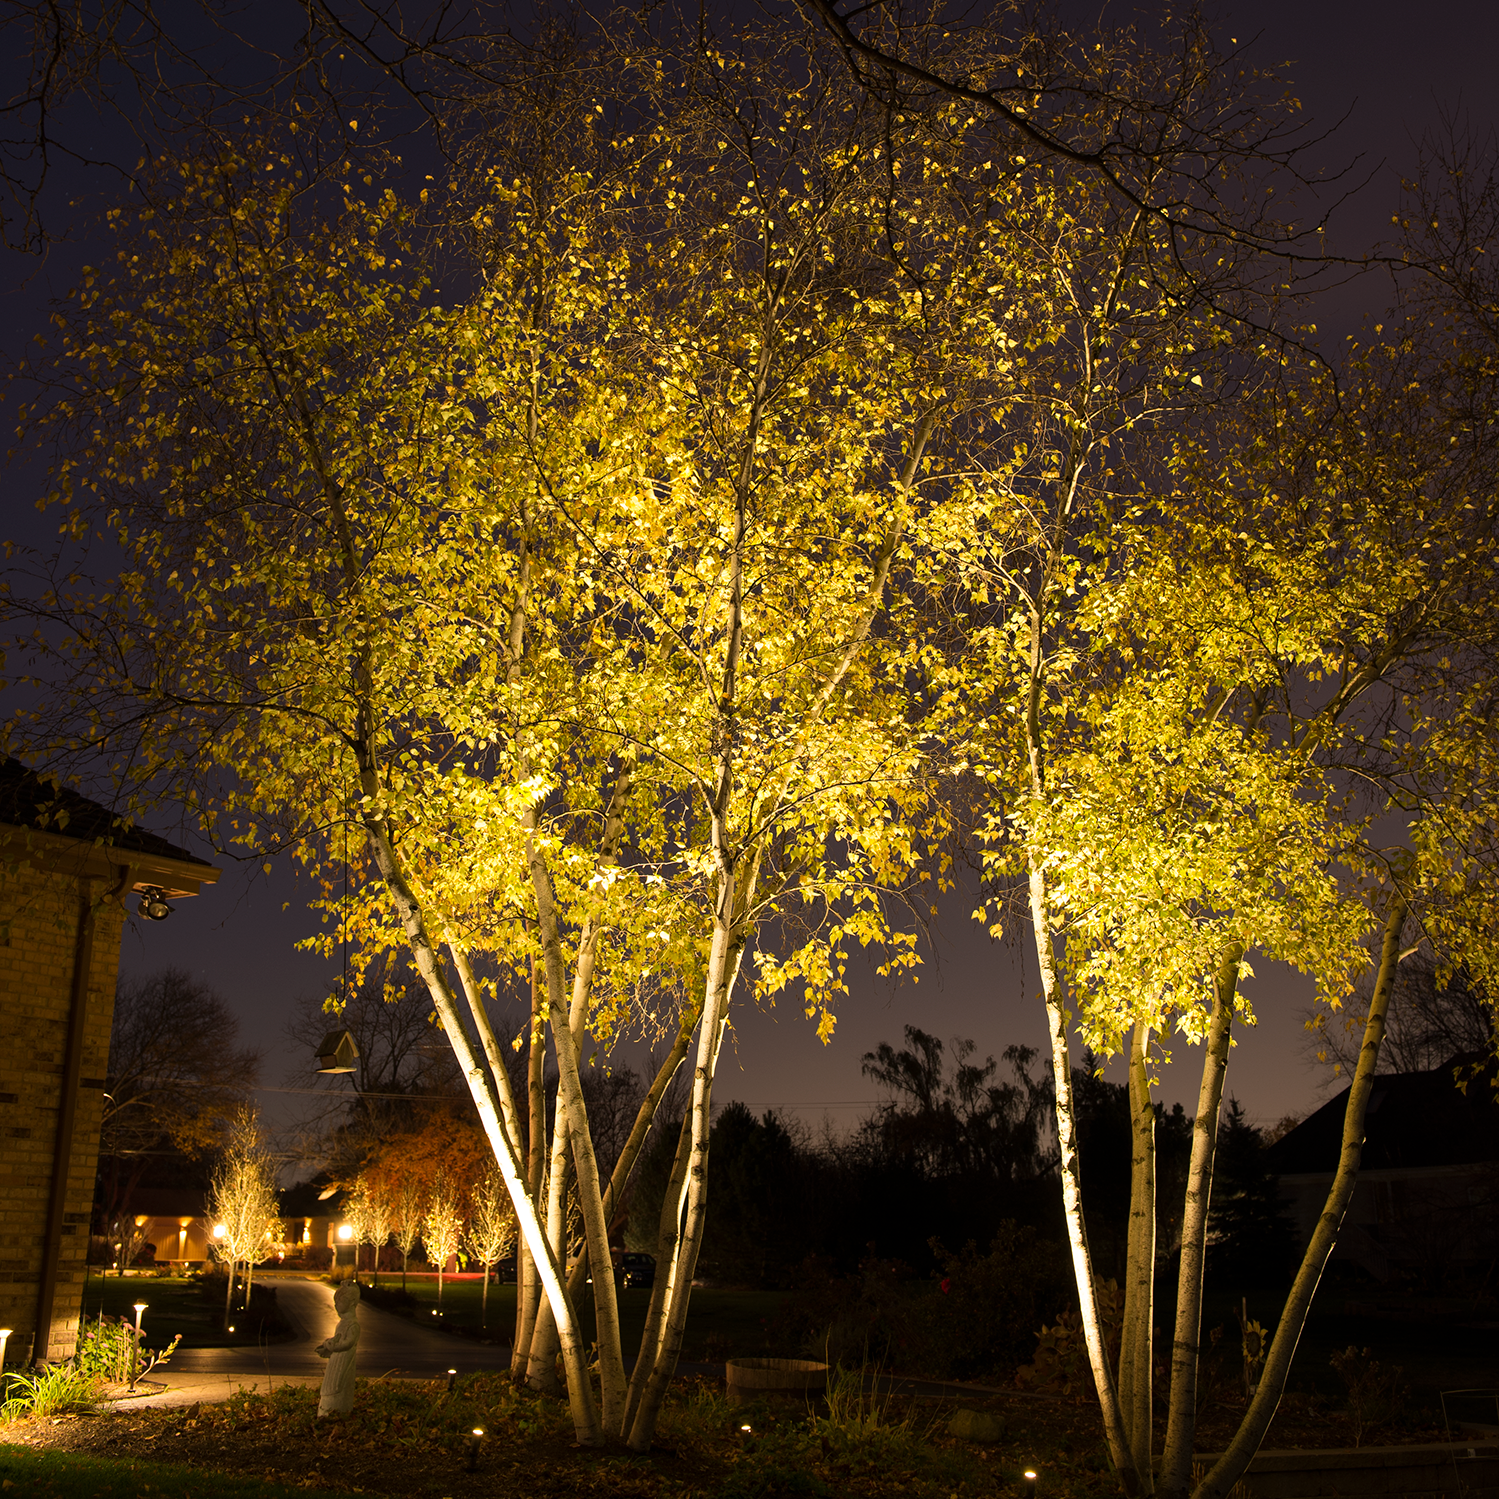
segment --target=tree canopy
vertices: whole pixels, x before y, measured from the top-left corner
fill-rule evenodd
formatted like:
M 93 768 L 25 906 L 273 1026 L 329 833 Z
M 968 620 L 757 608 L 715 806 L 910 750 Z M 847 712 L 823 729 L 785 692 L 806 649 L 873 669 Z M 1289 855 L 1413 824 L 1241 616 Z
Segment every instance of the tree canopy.
M 1084 1331 L 1113 1461 L 1127 1485 L 1150 1490 L 1159 1115 L 1151 1093 L 1161 1048 L 1201 1044 L 1205 1062 L 1179 1221 L 1182 1263 L 1163 1492 L 1188 1487 L 1208 1206 L 1232 1026 L 1254 1020 L 1239 983 L 1266 956 L 1301 966 L 1334 1010 L 1374 970 L 1344 1157 L 1326 1222 L 1342 1215 L 1395 971 L 1414 945 L 1493 994 L 1494 591 L 1491 290 L 1474 231 L 1495 200 L 1460 183 L 1431 201 L 1441 259 L 1407 239 L 1417 293 L 1334 367 L 1309 345 L 1282 268 L 1299 231 L 1259 190 L 1282 162 L 1279 115 L 1231 92 L 1195 21 L 1168 54 L 1122 33 L 1090 53 L 1038 23 L 1003 57 L 923 31 L 888 40 L 816 5 L 832 36 L 747 26 L 715 39 L 622 19 L 599 38 L 547 23 L 508 57 L 504 83 L 455 102 L 452 160 L 418 186 L 392 153 L 330 145 L 325 121 L 269 112 L 202 130 L 149 162 L 143 198 L 116 212 L 117 249 L 62 308 L 22 426 L 54 451 L 50 494 L 73 541 L 100 536 L 124 566 L 95 581 L 81 564 L 14 580 L 6 599 L 46 699 L 7 728 L 12 743 L 103 769 L 126 801 L 179 797 L 222 845 L 300 859 L 322 886 L 326 949 L 351 942 L 358 976 L 387 953 L 408 957 L 454 1056 L 516 1215 L 522 1253 L 514 1370 L 547 1387 L 561 1351 L 579 1441 L 618 1436 L 645 1451 L 676 1359 L 706 1216 L 714 1072 L 734 1004 L 788 996 L 830 1037 L 857 943 L 915 981 L 920 924 L 954 879 L 953 842 L 976 842 L 987 876 L 980 917 L 1030 922 L 1047 1015 L 1058 1164 Z M 1073 1045 L 1127 1055 L 1132 1162 L 1123 1337 L 1111 1367 L 1089 1244 Z M 930 1124 L 980 1121 L 1033 1162 L 1040 1086 L 968 1062 L 946 1083 L 935 1041 L 918 1031 L 866 1060 Z M 662 1193 L 653 1302 L 629 1379 L 609 1265 L 610 1234 L 660 1105 L 690 1053 L 690 1092 Z M 1231 1487 L 1267 1426 L 1331 1239 L 1322 1230 L 1304 1259 L 1244 1427 L 1199 1493 Z M 625 1035 L 665 1047 L 624 1141 L 599 1151 L 584 1076 Z M 596 1402 L 575 1302 L 592 1267 L 600 1397 Z M 493 1012 L 529 991 L 529 1011 L 506 1024 Z

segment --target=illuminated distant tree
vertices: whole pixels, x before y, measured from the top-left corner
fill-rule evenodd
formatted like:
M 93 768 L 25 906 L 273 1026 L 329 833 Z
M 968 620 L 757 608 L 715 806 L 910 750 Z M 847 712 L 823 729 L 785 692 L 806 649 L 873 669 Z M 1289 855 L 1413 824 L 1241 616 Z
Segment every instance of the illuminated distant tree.
M 420 1179 L 413 1172 L 406 1172 L 397 1177 L 390 1189 L 392 1209 L 392 1230 L 396 1244 L 402 1255 L 402 1290 L 406 1289 L 406 1278 L 409 1259 L 421 1236 L 426 1210 L 426 1191 Z
M 517 1235 L 516 1218 L 503 1178 L 496 1168 L 490 1168 L 473 1193 L 465 1243 L 467 1252 L 484 1266 L 481 1325 L 487 1325 L 487 1299 L 491 1267 L 514 1247 Z
M 394 1211 L 388 1186 L 379 1173 L 364 1172 L 358 1179 L 350 1199 L 347 1216 L 353 1229 L 356 1245 L 371 1245 L 374 1257 L 373 1270 L 374 1284 L 378 1286 L 379 1255 L 392 1233 Z
M 278 1197 L 275 1170 L 260 1129 L 258 1111 L 246 1106 L 233 1115 L 222 1155 L 213 1172 L 207 1203 L 213 1243 L 226 1266 L 227 1278 L 224 1318 L 228 1327 L 237 1265 L 244 1263 L 247 1269 L 246 1294 L 248 1298 L 253 1264 L 263 1246 L 272 1238 L 278 1225 Z
M 442 1301 L 446 1261 L 461 1250 L 467 1222 L 456 1184 L 446 1172 L 440 1170 L 431 1181 L 422 1227 L 422 1240 L 428 1260 L 436 1265 L 438 1273 L 439 1305 Z
M 131 1266 L 144 1245 L 145 1239 L 145 1224 L 137 1222 L 137 1215 L 123 1210 L 110 1223 L 110 1236 L 118 1255 L 117 1267 L 119 1276 L 123 1278 L 127 1268 Z

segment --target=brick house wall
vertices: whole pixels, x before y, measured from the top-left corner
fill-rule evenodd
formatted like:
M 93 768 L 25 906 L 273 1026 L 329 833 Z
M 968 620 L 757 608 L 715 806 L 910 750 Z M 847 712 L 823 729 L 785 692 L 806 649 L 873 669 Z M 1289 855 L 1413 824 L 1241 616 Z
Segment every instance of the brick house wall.
M 44 786 L 14 761 L 0 762 L 0 1327 L 12 1329 L 5 1362 L 12 1366 L 68 1357 L 76 1344 L 89 1237 L 121 936 L 131 892 L 161 889 L 170 897 L 193 895 L 219 872 L 155 836 L 119 823 L 94 802 Z M 64 798 L 71 812 L 62 831 L 38 831 L 34 809 L 41 789 L 49 793 L 53 809 Z
M 71 1353 L 76 1338 L 94 1187 L 117 966 L 125 911 L 120 899 L 110 899 L 102 879 L 81 879 L 60 870 L 34 870 L 0 876 L 0 911 L 10 927 L 0 947 L 0 1325 L 12 1328 L 12 1355 L 58 1359 Z M 34 1342 L 54 1174 L 84 899 L 94 905 L 75 1107 L 57 1254 L 53 1314 L 47 1348 Z

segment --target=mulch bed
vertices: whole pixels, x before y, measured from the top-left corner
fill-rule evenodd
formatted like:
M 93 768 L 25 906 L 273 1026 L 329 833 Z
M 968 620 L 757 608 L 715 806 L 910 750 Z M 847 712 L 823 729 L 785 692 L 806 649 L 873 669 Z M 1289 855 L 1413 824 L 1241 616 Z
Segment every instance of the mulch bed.
M 1094 1403 L 975 1393 L 964 1405 L 999 1412 L 1007 1423 L 1003 1439 L 987 1447 L 956 1441 L 945 1430 L 956 1401 L 898 1400 L 868 1429 L 813 1418 L 798 1404 L 729 1406 L 717 1381 L 679 1381 L 661 1423 L 657 1445 L 648 1457 L 630 1454 L 621 1446 L 589 1451 L 575 1447 L 565 1403 L 516 1389 L 504 1374 L 465 1375 L 451 1396 L 442 1382 L 361 1382 L 353 1416 L 340 1422 L 315 1421 L 317 1391 L 292 1385 L 269 1396 L 242 1395 L 222 1404 L 173 1410 L 140 1408 L 13 1423 L 0 1438 L 34 1449 L 151 1460 L 314 1487 L 425 1499 L 535 1499 L 571 1495 L 632 1499 L 863 1499 L 898 1494 L 924 1499 L 977 1499 L 1021 1492 L 1026 1467 L 1042 1472 L 1045 1493 L 1086 1499 L 1114 1493 Z M 1334 1406 L 1313 1396 L 1292 1393 L 1283 1400 L 1265 1446 L 1281 1448 L 1341 1447 L 1349 1442 L 1346 1419 Z M 1239 1422 L 1243 1401 L 1217 1401 L 1203 1413 L 1197 1450 L 1221 1450 Z M 1446 1433 L 1418 1419 L 1365 1433 L 1365 1444 L 1439 1441 Z M 486 1430 L 478 1472 L 466 1471 L 466 1438 L 476 1425 Z
M 952 1402 L 894 1402 L 873 1428 L 852 1431 L 810 1418 L 804 1405 L 729 1406 L 715 1381 L 681 1381 L 662 1417 L 657 1445 L 648 1456 L 575 1447 L 565 1404 L 515 1389 L 502 1375 L 472 1375 L 449 1397 L 442 1382 L 361 1383 L 354 1413 L 344 1422 L 315 1422 L 316 1391 L 298 1387 L 185 1410 L 135 1409 L 13 1423 L 0 1439 L 29 1447 L 189 1465 L 193 1468 L 331 1489 L 428 1499 L 539 1499 L 570 1494 L 622 1499 L 864 1499 L 897 1494 L 923 1499 L 979 1499 L 1020 1492 L 1024 1468 L 1039 1465 L 1047 1474 L 1046 1493 L 1089 1499 L 1115 1491 L 1098 1437 L 1096 1415 L 1085 1408 L 1032 1400 L 987 1402 L 1008 1421 L 1005 1438 L 989 1447 L 956 1441 L 945 1434 Z M 466 1437 L 476 1424 L 486 1431 L 478 1472 L 465 1471 Z

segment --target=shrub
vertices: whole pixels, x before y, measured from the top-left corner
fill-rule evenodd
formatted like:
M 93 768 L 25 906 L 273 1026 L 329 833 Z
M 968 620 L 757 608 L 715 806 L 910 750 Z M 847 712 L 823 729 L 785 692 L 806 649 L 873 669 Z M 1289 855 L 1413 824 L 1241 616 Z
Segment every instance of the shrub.
M 398 1288 L 374 1287 L 361 1282 L 361 1301 L 381 1309 L 396 1312 L 416 1309 L 419 1305 L 417 1298 L 408 1292 Z
M 798 1290 L 783 1308 L 776 1330 L 782 1340 L 811 1356 L 848 1363 L 885 1362 L 898 1372 L 940 1378 L 1008 1377 L 1026 1356 L 1048 1310 L 1068 1294 L 1067 1259 L 1028 1228 L 1006 1221 L 983 1253 L 972 1242 L 952 1253 L 935 1240 L 930 1241 L 942 1273 L 938 1281 L 919 1280 L 901 1262 L 867 1257 L 855 1277 L 836 1278 L 824 1261 L 807 1260 L 798 1275 Z
M 1009 1373 L 1024 1361 L 1046 1312 L 1071 1294 L 1066 1259 L 1053 1245 L 1039 1239 L 1033 1229 L 1006 1220 L 984 1254 L 970 1241 L 960 1252 L 949 1252 L 935 1239 L 930 1242 L 942 1272 L 929 1324 L 933 1347 L 927 1361 L 930 1372 L 966 1378 Z
M 300 1270 L 324 1274 L 332 1265 L 335 1251 L 329 1246 L 315 1246 L 309 1245 L 303 1247 L 299 1253 L 289 1256 L 281 1263 L 280 1268 L 291 1270 Z
M 1403 1408 L 1408 1391 L 1403 1381 L 1403 1368 L 1384 1365 L 1372 1359 L 1370 1348 L 1349 1347 L 1331 1356 L 1330 1362 L 1343 1381 L 1348 1391 L 1348 1415 L 1354 1447 L 1359 1447 L 1366 1432 L 1397 1417 Z
M 920 1367 L 927 1347 L 920 1318 L 913 1314 L 916 1302 L 929 1299 L 930 1285 L 913 1279 L 909 1268 L 900 1262 L 870 1256 L 860 1263 L 857 1276 L 836 1277 L 827 1262 L 813 1256 L 803 1263 L 797 1275 L 798 1289 L 780 1310 L 772 1336 L 784 1344 L 797 1346 L 806 1356 L 859 1365 L 871 1361 L 888 1362 L 903 1371 Z
M 1088 1398 L 1094 1389 L 1090 1363 L 1079 1314 L 1069 1308 L 1060 1314 L 1054 1326 L 1041 1326 L 1032 1363 L 1018 1370 L 1018 1382 L 1040 1392 L 1071 1398 Z M 1097 1295 L 1100 1314 L 1103 1324 L 1106 1355 L 1111 1365 L 1116 1364 L 1122 1320 L 1123 1297 L 1116 1281 L 1111 1279 L 1097 1284 Z

